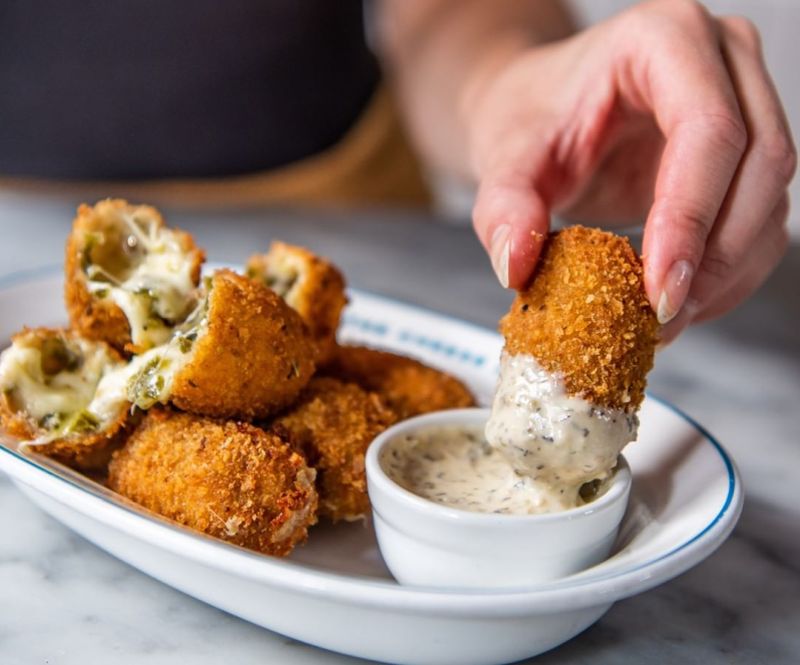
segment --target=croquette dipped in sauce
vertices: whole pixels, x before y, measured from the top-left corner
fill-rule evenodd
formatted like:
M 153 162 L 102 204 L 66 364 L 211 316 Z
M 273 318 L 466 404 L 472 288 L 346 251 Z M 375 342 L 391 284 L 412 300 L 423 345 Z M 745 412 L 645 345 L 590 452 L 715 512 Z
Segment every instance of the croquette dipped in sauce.
M 104 468 L 114 447 L 120 442 L 130 417 L 127 403 L 110 400 L 99 387 L 103 377 L 124 367 L 124 360 L 114 349 L 103 342 L 86 340 L 73 331 L 62 329 L 35 328 L 23 330 L 12 337 L 12 344 L 0 356 L 0 423 L 9 434 L 26 440 L 26 446 L 75 468 L 88 471 Z
M 412 358 L 363 346 L 338 345 L 331 358 L 320 370 L 321 374 L 357 384 L 366 390 L 375 392 L 403 419 L 438 410 L 470 407 L 475 405 L 475 398 L 463 383 L 451 375 L 428 366 Z
M 553 234 L 545 246 L 532 282 L 527 290 L 519 292 L 508 314 L 501 320 L 500 327 L 508 354 L 532 354 L 544 369 L 561 376 L 569 394 L 580 396 L 599 406 L 626 410 L 637 409 L 643 400 L 647 374 L 652 367 L 658 325 L 644 290 L 642 264 L 626 238 L 607 232 L 576 226 Z
M 577 226 L 549 235 L 529 288 L 519 293 L 499 327 L 505 338 L 498 383 L 486 434 L 489 444 L 504 455 L 520 475 L 530 477 L 562 495 L 569 494 L 577 506 L 611 476 L 621 449 L 636 437 L 638 426 L 637 411 L 643 399 L 647 373 L 652 367 L 657 335 L 657 322 L 644 290 L 642 264 L 627 239 L 604 231 Z
M 207 418 L 157 407 L 149 411 L 122 449 L 115 452 L 109 468 L 108 484 L 110 488 L 146 508 L 186 526 L 241 546 L 274 556 L 287 556 L 296 545 L 306 540 L 308 527 L 316 522 L 317 497 L 314 470 L 308 467 L 304 458 L 276 435 L 248 423 Z
M 139 353 L 166 342 L 175 326 L 182 322 L 196 306 L 196 289 L 205 255 L 188 233 L 166 227 L 160 212 L 151 206 L 130 204 L 120 199 L 106 199 L 93 206 L 84 204 L 79 207 L 66 246 L 65 269 L 65 300 L 72 327 L 88 339 L 105 341 L 120 351 Z
M 335 521 L 352 521 L 368 515 L 370 505 L 367 493 L 365 466 L 365 452 L 372 440 L 397 420 L 397 415 L 387 407 L 377 394 L 365 391 L 355 384 L 342 382 L 331 378 L 315 377 L 299 399 L 287 412 L 273 422 L 273 428 L 284 436 L 297 448 L 305 454 L 310 463 L 317 471 L 317 487 L 320 499 L 319 514 Z
M 329 358 L 333 352 L 342 311 L 347 302 L 344 276 L 331 262 L 302 247 L 276 241 L 271 244 L 268 253 L 251 256 L 246 265 L 247 276 L 263 283 L 283 298 L 302 318 L 311 332 L 319 348 L 321 363 Z
M 205 280 L 204 292 L 196 309 L 165 344 L 136 357 L 125 369 L 106 379 L 110 391 L 115 390 L 121 396 L 144 411 L 158 403 L 171 404 L 185 411 L 201 415 L 251 420 L 269 417 L 292 403 L 309 381 L 315 370 L 316 346 L 300 316 L 277 295 L 265 286 L 224 268 Z

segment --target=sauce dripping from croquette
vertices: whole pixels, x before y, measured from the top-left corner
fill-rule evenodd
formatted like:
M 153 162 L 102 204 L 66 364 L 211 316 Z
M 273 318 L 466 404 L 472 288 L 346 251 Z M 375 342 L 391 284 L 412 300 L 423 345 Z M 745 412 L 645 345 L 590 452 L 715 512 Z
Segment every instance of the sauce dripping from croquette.
M 575 500 L 584 484 L 603 481 L 612 475 L 622 448 L 637 437 L 638 419 L 635 413 L 596 406 L 586 400 L 567 393 L 559 377 L 543 369 L 532 355 L 502 353 L 499 378 L 490 417 L 485 430 L 489 445 L 506 459 L 519 474 L 545 486 L 557 487 Z

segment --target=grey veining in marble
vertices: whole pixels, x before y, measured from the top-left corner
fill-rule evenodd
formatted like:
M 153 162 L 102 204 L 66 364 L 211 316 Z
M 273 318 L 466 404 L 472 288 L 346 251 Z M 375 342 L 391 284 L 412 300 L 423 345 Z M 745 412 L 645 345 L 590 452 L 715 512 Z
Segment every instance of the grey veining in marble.
M 742 519 L 730 540 L 706 562 L 670 583 L 618 604 L 596 625 L 570 643 L 531 662 L 603 665 L 607 663 L 787 664 L 800 662 L 800 461 L 800 246 L 794 246 L 778 271 L 756 298 L 725 319 L 690 330 L 677 343 L 660 353 L 649 386 L 700 421 L 734 454 L 744 478 L 747 499 Z M 0 477 L 0 661 L 3 665 L 112 663 L 157 665 L 230 663 L 352 663 L 363 662 L 307 646 L 238 620 L 155 581 L 104 553 L 35 509 L 4 477 Z M 510 300 L 497 286 L 484 255 L 468 229 L 435 224 L 423 217 L 399 213 L 319 213 L 268 210 L 170 216 L 172 221 L 194 232 L 213 260 L 237 262 L 275 238 L 307 243 L 327 254 L 343 267 L 351 284 L 493 327 Z M 35 200 L 0 194 L 0 274 L 59 261 L 73 202 L 54 198 Z

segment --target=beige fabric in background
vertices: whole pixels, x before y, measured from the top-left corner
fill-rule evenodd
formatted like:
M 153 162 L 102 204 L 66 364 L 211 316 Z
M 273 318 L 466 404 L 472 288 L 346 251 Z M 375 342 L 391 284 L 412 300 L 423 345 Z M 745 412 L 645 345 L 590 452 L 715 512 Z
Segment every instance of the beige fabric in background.
M 67 195 L 79 200 L 93 201 L 104 197 L 122 197 L 132 201 L 193 208 L 242 207 L 277 203 L 344 206 L 365 205 L 416 207 L 429 206 L 430 194 L 417 159 L 412 151 L 401 123 L 396 105 L 386 89 L 380 88 L 361 117 L 340 142 L 320 154 L 272 171 L 223 178 L 158 180 L 139 182 L 104 181 L 82 182 L 62 182 L 19 179 L 0 179 L 0 187 L 27 195 Z

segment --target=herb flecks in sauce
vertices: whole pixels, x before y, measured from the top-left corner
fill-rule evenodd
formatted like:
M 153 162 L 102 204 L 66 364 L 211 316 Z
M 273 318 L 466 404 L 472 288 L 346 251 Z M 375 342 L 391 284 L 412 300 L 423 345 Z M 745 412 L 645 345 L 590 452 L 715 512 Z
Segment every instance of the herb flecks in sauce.
M 595 406 L 583 399 L 567 394 L 561 380 L 543 369 L 531 355 L 511 355 L 504 352 L 501 360 L 500 373 L 491 416 L 486 427 L 486 437 L 492 447 L 505 456 L 518 473 L 535 481 L 559 488 L 565 494 L 579 498 L 591 495 L 591 489 L 584 489 L 585 484 L 602 481 L 612 474 L 622 447 L 637 437 L 638 419 L 635 413 Z
M 446 426 L 424 428 L 412 434 L 398 437 L 387 444 L 381 455 L 380 464 L 386 474 L 402 487 L 419 496 L 441 505 L 473 512 L 522 515 L 553 512 L 583 505 L 587 501 L 577 493 L 569 494 L 561 491 L 561 487 L 549 485 L 517 473 L 505 457 L 489 446 L 479 426 Z M 599 483 L 588 496 L 595 497 L 605 489 L 605 484 Z

